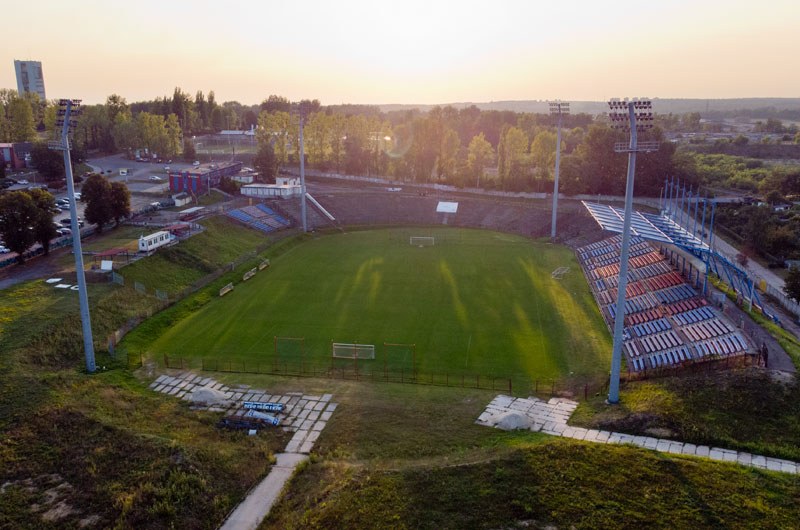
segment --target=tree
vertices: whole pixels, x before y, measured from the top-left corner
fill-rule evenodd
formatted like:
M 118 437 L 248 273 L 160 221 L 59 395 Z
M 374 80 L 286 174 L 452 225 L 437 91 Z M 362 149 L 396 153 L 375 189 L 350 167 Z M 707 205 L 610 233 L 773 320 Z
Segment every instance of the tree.
M 476 180 L 476 187 L 480 185 L 480 178 L 483 177 L 485 167 L 491 163 L 494 153 L 492 146 L 485 138 L 484 134 L 480 133 L 472 138 L 469 144 L 468 151 L 468 165 L 470 176 Z
M 50 193 L 44 190 L 35 188 L 28 191 L 28 193 L 35 205 L 37 210 L 37 214 L 33 226 L 34 239 L 41 244 L 45 255 L 49 255 L 49 249 L 50 241 L 57 236 L 56 228 L 53 223 L 53 212 L 55 209 L 55 199 Z
M 785 280 L 785 284 L 783 289 L 786 295 L 800 304 L 800 268 L 796 267 L 791 267 Z
M 38 212 L 36 205 L 30 195 L 23 191 L 15 191 L 0 195 L 0 231 L 5 245 L 12 251 L 18 253 L 18 263 L 24 263 L 24 254 L 34 243 L 36 239 L 34 233 L 33 227 L 37 220 Z
M 258 124 L 258 129 L 256 135 L 259 145 L 272 144 L 274 153 L 277 160 L 277 165 L 284 165 L 288 163 L 288 157 L 290 146 L 294 143 L 294 139 L 297 135 L 297 127 L 296 120 L 292 120 L 289 113 L 277 111 L 273 113 L 263 112 L 259 115 Z
M 193 143 L 191 139 L 185 138 L 183 144 L 183 156 L 184 160 L 188 162 L 196 160 L 196 151 Z
M 283 96 L 271 95 L 267 99 L 262 102 L 260 106 L 261 111 L 269 113 L 282 112 L 288 113 L 291 109 L 291 102 Z
M 102 226 L 114 218 L 114 212 L 111 206 L 111 186 L 108 180 L 104 176 L 97 174 L 91 174 L 84 183 L 82 189 L 82 200 L 87 203 L 84 213 L 84 217 L 89 223 L 97 225 L 98 233 L 102 232 Z
M 36 135 L 36 130 L 33 111 L 31 105 L 26 99 L 20 98 L 15 98 L 10 101 L 7 109 L 9 125 L 9 140 L 12 142 L 21 142 L 30 141 L 34 139 Z
M 557 135 L 549 131 L 541 131 L 534 137 L 530 147 L 531 159 L 539 175 L 550 177 L 550 172 L 554 165 L 557 139 Z
M 499 169 L 501 184 L 505 187 L 512 185 L 512 181 L 520 179 L 522 176 L 525 159 L 528 148 L 528 139 L 526 134 L 520 129 L 516 127 L 510 127 L 505 129 L 501 137 L 498 147 Z
M 133 119 L 130 111 L 126 109 L 117 113 L 114 119 L 114 124 L 112 130 L 115 146 L 130 155 L 133 150 L 140 146 L 140 139 L 137 126 Z
M 261 182 L 275 183 L 275 175 L 277 167 L 277 161 L 271 144 L 267 143 L 260 146 L 257 154 L 253 161 L 254 167 L 260 175 Z
M 55 181 L 63 179 L 65 175 L 64 162 L 63 156 L 61 152 L 49 149 L 45 143 L 36 143 L 31 150 L 31 163 L 44 178 L 49 182 Z
M 115 221 L 115 226 L 119 226 L 121 220 L 129 216 L 131 212 L 130 203 L 130 192 L 125 184 L 121 182 L 111 182 L 109 190 L 108 189 L 109 195 L 108 200 L 112 216 Z

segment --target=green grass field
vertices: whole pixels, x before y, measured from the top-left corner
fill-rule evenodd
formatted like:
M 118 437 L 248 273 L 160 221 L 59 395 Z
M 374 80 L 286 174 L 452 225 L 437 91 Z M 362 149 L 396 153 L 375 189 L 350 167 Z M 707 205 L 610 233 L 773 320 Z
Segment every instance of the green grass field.
M 376 360 L 358 362 L 363 371 L 404 370 L 426 373 L 470 374 L 523 377 L 533 380 L 558 379 L 572 375 L 588 377 L 605 372 L 611 348 L 610 338 L 572 251 L 566 248 L 490 231 L 438 228 L 374 230 L 323 236 L 307 242 L 272 260 L 272 266 L 224 297 L 217 299 L 175 325 L 149 346 L 150 354 L 254 362 L 301 362 L 321 366 L 331 366 L 331 342 L 376 344 Z M 433 235 L 437 241 L 434 247 L 410 246 L 410 235 Z M 275 337 L 304 337 L 304 351 L 293 341 L 280 341 L 276 355 Z M 560 281 L 551 277 L 552 270 L 569 266 L 569 271 Z M 407 347 L 383 348 L 384 343 L 415 344 L 414 353 Z M 336 361 L 351 366 L 353 361 Z

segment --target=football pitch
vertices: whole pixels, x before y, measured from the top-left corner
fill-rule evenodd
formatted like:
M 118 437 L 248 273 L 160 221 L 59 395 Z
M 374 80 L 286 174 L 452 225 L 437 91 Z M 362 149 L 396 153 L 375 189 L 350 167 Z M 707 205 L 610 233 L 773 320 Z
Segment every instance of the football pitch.
M 569 376 L 592 376 L 607 372 L 612 342 L 571 249 L 493 231 L 443 228 L 395 228 L 324 235 L 304 243 L 273 259 L 269 267 L 222 298 L 216 298 L 163 334 L 150 346 L 150 354 L 196 359 L 258 363 L 303 363 L 318 367 L 353 364 L 353 360 L 332 359 L 331 343 L 375 344 L 375 359 L 358 361 L 361 370 L 383 370 L 525 378 L 532 380 L 560 379 Z M 433 237 L 433 246 L 419 246 L 431 240 L 409 240 L 414 236 Z M 560 278 L 554 278 L 553 271 L 565 272 Z

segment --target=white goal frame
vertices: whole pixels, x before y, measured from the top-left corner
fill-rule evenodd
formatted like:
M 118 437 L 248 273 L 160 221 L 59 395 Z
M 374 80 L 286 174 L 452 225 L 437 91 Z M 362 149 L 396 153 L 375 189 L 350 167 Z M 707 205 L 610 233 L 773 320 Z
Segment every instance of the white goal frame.
M 411 236 L 409 241 L 410 245 L 415 246 L 423 247 L 424 246 L 435 246 L 435 238 L 431 236 Z
M 375 358 L 375 348 L 374 344 L 334 343 L 332 345 L 332 358 L 345 359 L 374 360 Z

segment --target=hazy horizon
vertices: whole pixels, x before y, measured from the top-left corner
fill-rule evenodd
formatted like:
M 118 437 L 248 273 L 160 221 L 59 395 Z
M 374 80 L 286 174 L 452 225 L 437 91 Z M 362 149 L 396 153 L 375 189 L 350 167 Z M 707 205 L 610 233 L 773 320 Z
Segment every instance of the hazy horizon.
M 799 98 L 800 70 L 794 67 L 794 30 L 800 15 L 800 4 L 785 0 L 770 2 L 768 9 L 751 1 L 680 0 L 664 5 L 648 5 L 626 0 L 610 5 L 568 0 L 554 9 L 536 2 L 502 1 L 489 5 L 471 0 L 453 5 L 411 0 L 400 6 L 351 0 L 335 3 L 307 2 L 302 5 L 273 5 L 237 0 L 224 3 L 180 1 L 159 4 L 151 0 L 115 5 L 95 0 L 77 0 L 69 4 L 46 1 L 15 6 L 15 20 L 28 22 L 7 26 L 0 56 L 0 87 L 16 88 L 13 59 L 42 61 L 48 98 L 73 97 L 97 104 L 114 92 L 133 102 L 171 95 L 175 86 L 189 93 L 215 91 L 217 101 L 235 100 L 252 105 L 275 93 L 292 99 L 317 98 L 324 104 L 423 105 L 562 99 L 576 101 L 603 101 L 611 97 L 644 96 L 668 99 Z M 62 37 L 59 24 L 70 22 Z

